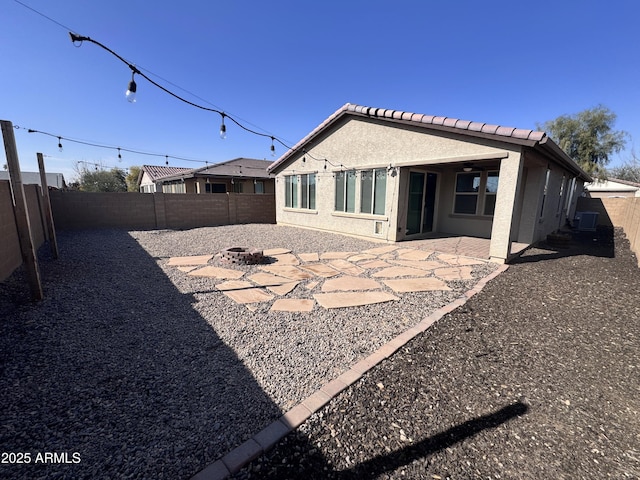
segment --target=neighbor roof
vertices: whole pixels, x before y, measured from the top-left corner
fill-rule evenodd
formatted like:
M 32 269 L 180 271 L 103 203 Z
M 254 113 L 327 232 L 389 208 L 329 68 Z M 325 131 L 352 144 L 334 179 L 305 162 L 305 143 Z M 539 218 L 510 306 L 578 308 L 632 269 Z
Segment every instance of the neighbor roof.
M 161 178 L 166 176 L 173 175 L 190 171 L 193 169 L 182 167 L 159 166 L 151 165 L 144 165 L 141 167 L 141 171 L 146 172 L 152 181 L 156 181 Z
M 240 178 L 244 177 L 253 178 L 269 178 L 269 174 L 266 169 L 273 163 L 271 161 L 246 158 L 238 158 L 231 160 L 215 164 L 211 164 L 200 168 L 194 169 L 174 175 L 167 176 L 162 180 L 169 180 L 183 178 L 190 178 L 198 176 L 215 176 Z
M 539 147 L 569 167 L 586 180 L 591 180 L 590 176 L 585 172 L 543 132 L 458 119 L 450 117 L 428 115 L 395 110 L 363 106 L 347 103 L 335 112 L 269 167 L 268 171 L 273 172 L 283 167 L 291 158 L 293 154 L 302 150 L 305 145 L 340 119 L 348 115 L 356 117 L 372 118 L 394 123 L 416 126 L 428 129 L 444 131 L 477 137 L 491 139 L 533 147 Z

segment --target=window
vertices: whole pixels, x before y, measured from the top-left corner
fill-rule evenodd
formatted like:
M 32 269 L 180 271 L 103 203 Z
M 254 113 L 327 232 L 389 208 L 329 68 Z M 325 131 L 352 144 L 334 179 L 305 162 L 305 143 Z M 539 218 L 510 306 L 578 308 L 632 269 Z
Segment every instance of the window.
M 262 181 L 256 181 L 258 180 L 254 181 L 254 193 L 259 194 L 264 194 L 264 182 Z
M 301 178 L 301 208 L 310 209 L 315 210 L 316 175 L 314 174 L 304 174 L 300 176 Z
M 566 177 L 563 175 L 560 187 L 556 216 L 560 216 L 562 209 L 565 190 Z
M 365 213 L 383 215 L 385 211 L 386 183 L 386 169 L 375 169 L 371 170 L 365 170 L 361 172 L 361 179 L 360 212 Z
M 205 186 L 205 192 L 208 193 L 226 193 L 226 184 L 220 183 L 206 183 Z
M 238 181 L 232 180 L 233 192 L 236 193 L 243 193 L 243 185 L 241 181 Z
M 343 172 L 336 172 L 335 177 L 335 211 L 349 212 L 351 213 L 355 212 L 355 196 L 356 174 L 354 170 Z
M 297 175 L 289 175 L 285 177 L 285 207 L 293 208 L 297 208 L 298 201 L 297 197 L 298 193 L 298 180 Z
M 495 210 L 496 196 L 498 187 L 499 173 L 497 172 L 488 172 L 487 177 L 485 191 L 484 209 L 483 212 L 484 215 L 493 215 Z
M 540 214 L 539 216 L 541 220 L 543 217 L 545 204 L 548 191 L 549 179 L 551 170 L 548 168 L 546 171 L 545 181 L 544 186 L 543 195 L 541 205 Z
M 454 213 L 459 214 L 476 214 L 481 176 L 481 172 L 474 172 L 470 173 L 458 173 L 456 177 Z

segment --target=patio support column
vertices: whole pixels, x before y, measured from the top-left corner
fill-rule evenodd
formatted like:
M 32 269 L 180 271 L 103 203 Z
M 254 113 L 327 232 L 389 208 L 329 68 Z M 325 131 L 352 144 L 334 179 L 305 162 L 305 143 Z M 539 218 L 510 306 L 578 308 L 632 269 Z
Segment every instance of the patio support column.
M 523 169 L 523 161 L 521 152 L 510 152 L 508 157 L 501 160 L 499 175 L 499 181 L 493 220 L 490 247 L 490 260 L 499 263 L 505 263 L 508 259 L 511 248 L 511 236 L 515 219 L 514 218 L 516 209 L 517 195 L 520 185 Z

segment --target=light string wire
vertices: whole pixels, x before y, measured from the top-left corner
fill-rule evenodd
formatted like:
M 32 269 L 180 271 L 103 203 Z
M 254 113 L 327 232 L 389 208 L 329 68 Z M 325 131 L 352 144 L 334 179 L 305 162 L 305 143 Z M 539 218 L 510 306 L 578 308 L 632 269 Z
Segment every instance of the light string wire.
M 131 153 L 140 155 L 169 158 L 179 160 L 191 162 L 196 162 L 206 164 L 214 164 L 214 162 L 192 159 L 184 157 L 149 152 L 128 148 L 84 141 L 46 132 L 14 125 L 15 129 L 25 130 L 29 133 L 36 133 L 59 139 L 59 143 L 62 141 L 69 142 L 100 148 Z
M 128 66 L 132 72 L 132 80 L 136 73 L 141 76 L 153 85 L 179 100 L 202 110 L 214 112 L 222 116 L 222 126 L 226 117 L 240 128 L 255 135 L 272 139 L 271 151 L 274 151 L 274 142 L 277 142 L 293 154 L 295 150 L 281 139 L 274 135 L 256 131 L 245 126 L 230 114 L 216 108 L 209 108 L 190 101 L 176 94 L 150 78 L 140 70 L 143 70 L 156 77 L 215 107 L 212 103 L 170 82 L 145 68 L 138 68 L 116 52 L 99 42 L 88 37 L 81 36 L 73 33 L 74 30 L 18 0 L 13 1 L 55 24 L 65 29 L 69 34 L 73 43 L 80 42 L 79 47 L 84 40 L 94 43 L 113 55 Z M 28 129 L 29 133 L 39 133 L 72 142 L 96 147 L 116 150 L 129 152 L 142 155 L 155 156 L 193 162 L 209 163 L 208 161 L 196 160 L 173 156 L 137 151 L 132 149 L 102 145 L 76 140 L 31 129 Z M 340 163 L 336 164 L 325 158 L 318 158 L 302 148 L 303 162 L 306 156 L 316 161 L 324 163 L 324 171 L 329 164 L 334 168 L 340 167 L 341 171 L 351 169 Z M 251 123 L 245 121 L 258 129 Z

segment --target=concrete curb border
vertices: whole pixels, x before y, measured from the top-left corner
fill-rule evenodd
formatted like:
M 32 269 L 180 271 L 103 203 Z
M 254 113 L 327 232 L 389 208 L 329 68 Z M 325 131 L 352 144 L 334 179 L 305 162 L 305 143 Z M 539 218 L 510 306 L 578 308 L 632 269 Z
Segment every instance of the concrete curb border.
M 318 411 L 345 389 L 357 381 L 366 373 L 384 360 L 389 357 L 415 337 L 425 331 L 441 318 L 466 303 L 468 299 L 481 291 L 487 283 L 508 269 L 509 265 L 503 264 L 493 272 L 480 280 L 474 287 L 463 294 L 460 298 L 438 309 L 417 324 L 395 338 L 364 359 L 358 362 L 345 372 L 322 387 L 251 438 L 229 452 L 222 457 L 193 476 L 190 480 L 223 480 L 232 474 L 236 473 L 249 463 L 272 448 L 283 438 L 303 423 L 314 413 Z

